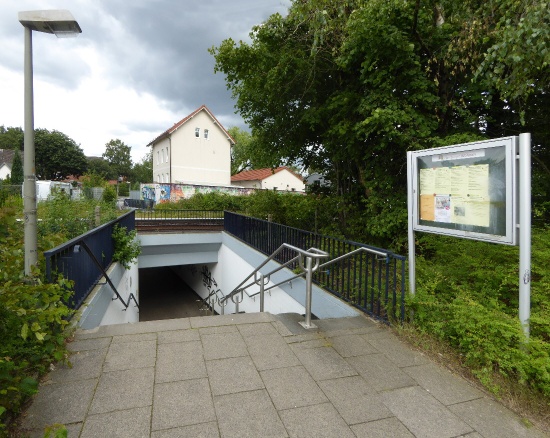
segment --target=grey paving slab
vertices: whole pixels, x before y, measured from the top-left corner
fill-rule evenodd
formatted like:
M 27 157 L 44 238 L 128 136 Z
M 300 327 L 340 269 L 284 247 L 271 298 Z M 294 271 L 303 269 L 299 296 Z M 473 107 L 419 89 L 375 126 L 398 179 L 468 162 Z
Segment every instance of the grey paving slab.
M 449 410 L 460 417 L 465 421 L 485 438 L 541 438 L 548 436 L 535 428 L 528 428 L 523 425 L 520 418 L 512 412 L 489 398 L 484 398 L 449 406 Z
M 352 334 L 346 336 L 346 335 L 330 338 L 331 346 L 343 357 L 348 357 L 364 355 L 378 352 L 379 351 L 370 344 L 365 337 L 358 334 Z
M 296 367 L 282 368 L 267 370 L 260 373 L 261 377 L 270 396 L 275 406 L 279 410 L 287 409 L 323 403 L 328 401 L 326 396 L 309 374 L 303 366 L 297 366 Z
M 192 327 L 195 328 L 219 326 L 241 324 L 250 324 L 275 321 L 275 317 L 269 313 L 264 312 L 262 313 L 248 313 L 224 315 L 208 316 L 188 318 Z
M 54 430 L 58 430 L 56 425 L 50 425 L 50 429 L 45 428 L 32 430 L 28 431 L 24 431 L 24 438 L 44 438 L 47 429 L 52 434 Z M 67 438 L 77 438 L 79 435 L 82 428 L 83 423 L 79 422 L 80 423 L 75 423 L 71 424 L 63 425 L 67 431 Z
M 206 360 L 236 357 L 248 355 L 248 351 L 245 343 L 241 335 L 237 331 L 232 333 L 228 333 L 212 334 L 201 336 L 201 338 L 204 350 L 204 356 Z
M 352 335 L 365 335 L 374 336 L 378 334 L 388 334 L 389 329 L 385 326 L 381 324 L 377 323 L 372 323 L 375 325 L 368 325 L 370 326 L 349 329 L 335 330 L 324 332 L 325 337 L 334 337 Z
M 52 424 L 59 423 L 64 424 L 82 422 L 85 418 L 97 382 L 97 378 L 79 381 L 67 382 L 60 384 L 44 385 L 40 387 L 39 392 L 34 399 L 25 416 L 22 425 L 24 429 L 39 429 Z
M 237 327 L 243 338 L 255 336 L 268 335 L 278 335 L 280 336 L 278 331 L 273 325 L 273 323 L 269 322 L 264 323 L 250 324 L 241 324 L 237 326 Z
M 292 336 L 294 334 L 280 321 L 275 321 L 271 323 L 280 335 L 284 337 L 288 336 Z
M 301 363 L 286 342 L 277 334 L 268 334 L 249 337 L 245 339 L 248 351 L 258 370 L 262 370 L 300 365 Z
M 395 364 L 400 367 L 406 367 L 420 365 L 429 363 L 429 360 L 426 356 L 419 352 L 414 350 L 406 344 L 394 337 L 387 337 L 389 338 L 377 339 L 370 338 L 369 341 L 372 346 L 385 355 Z
M 152 417 L 152 429 L 153 431 L 197 424 L 216 420 L 208 379 L 196 379 L 156 384 L 154 390 L 154 399 Z
M 384 403 L 392 412 L 414 435 L 429 438 L 450 438 L 473 432 L 473 428 L 459 418 L 433 397 L 425 390 L 417 386 L 388 391 L 381 394 Z
M 218 395 L 248 391 L 264 388 L 264 384 L 252 360 L 248 357 L 229 358 L 210 361 L 207 361 L 206 365 L 209 379 L 213 394 Z
M 86 339 L 80 340 L 76 340 L 67 344 L 67 349 L 73 352 L 92 350 L 107 348 L 110 344 L 112 339 L 109 337 L 104 337 L 106 338 Z
M 88 379 L 99 378 L 107 352 L 107 347 L 96 350 L 86 350 L 74 352 L 69 358 L 70 365 L 67 365 L 59 363 L 55 365 L 55 369 L 46 376 L 46 382 L 51 383 L 59 383 L 73 381 L 78 381 Z
M 158 344 L 173 343 L 181 342 L 198 341 L 200 340 L 199 331 L 195 329 L 189 329 L 185 330 L 178 330 L 163 332 L 158 333 L 157 338 Z
M 201 341 L 188 341 L 190 342 L 160 344 L 157 349 L 156 372 L 155 379 L 156 383 L 161 383 L 179 380 L 183 380 L 201 378 L 207 377 L 206 367 L 203 352 Z
M 292 347 L 294 352 L 304 366 L 315 380 L 323 380 L 356 375 L 357 373 L 335 350 L 330 347 L 312 348 L 300 348 L 300 344 L 293 344 Z
M 118 335 L 112 337 L 112 343 L 125 343 L 129 342 L 148 341 L 157 341 L 157 332 L 151 333 L 140 333 L 136 334 Z
M 119 438 L 148 438 L 150 435 L 150 428 L 151 406 L 118 411 L 95 415 L 88 416 L 83 426 L 80 438 L 116 437 Z
M 449 405 L 484 397 L 483 393 L 475 388 L 468 382 L 464 380 L 459 376 L 451 374 L 451 372 L 433 363 L 429 363 L 421 366 L 403 368 L 403 371 L 412 377 L 421 386 L 442 403 L 446 405 Z
M 308 340 L 304 339 L 304 341 L 291 343 L 294 347 L 298 347 L 302 349 L 314 348 L 327 347 L 332 347 L 332 341 L 322 336 L 318 336 Z
M 200 335 L 218 334 L 229 333 L 237 333 L 238 331 L 237 326 L 235 325 L 220 325 L 222 326 L 207 327 L 195 329 L 194 330 L 198 331 Z M 254 324 L 250 325 L 254 327 Z
M 355 438 L 354 434 L 333 406 L 329 403 L 325 403 L 312 406 L 303 407 L 281 411 L 279 413 L 284 424 L 291 438 L 309 438 L 332 438 L 336 437 L 341 438 Z
M 187 329 L 191 328 L 189 318 L 181 318 L 179 319 L 173 319 L 141 322 L 137 323 L 122 324 L 101 326 L 97 328 L 89 330 L 77 330 L 76 335 L 77 340 L 105 337 L 111 336 L 135 334 Z
M 417 385 L 417 382 L 392 362 L 384 354 L 371 354 L 367 355 L 352 357 L 345 359 L 376 391 L 381 391 L 404 387 Z
M 286 430 L 266 390 L 251 391 L 218 396 L 214 398 L 214 403 L 217 414 L 219 427 L 222 437 L 227 438 L 246 438 L 288 437 Z
M 375 421 L 350 426 L 357 438 L 416 438 L 395 416 L 390 418 L 382 419 Z
M 305 321 L 305 317 L 301 315 L 294 313 L 285 313 L 276 315 L 276 320 L 283 324 L 287 331 L 295 335 L 311 333 L 311 329 L 306 329 L 298 323 Z
M 209 422 L 200 424 L 163 430 L 153 432 L 150 438 L 219 438 L 220 436 L 217 422 Z
M 343 378 L 320 381 L 318 384 L 330 401 L 338 411 L 346 423 L 350 425 L 389 417 L 393 416 L 392 412 L 383 404 L 381 398 L 361 376 L 352 376 Z
M 322 333 L 316 332 L 311 332 L 307 333 L 298 335 L 293 335 L 285 337 L 285 342 L 290 343 L 288 344 L 297 343 L 303 343 L 307 341 L 312 341 L 321 339 L 324 340 L 325 338 Z
M 326 319 L 316 320 L 315 324 L 319 327 L 318 328 L 326 333 L 329 333 L 333 331 L 344 330 L 368 327 L 377 327 L 377 323 L 363 316 L 357 316 L 353 317 L 337 318 L 330 319 Z
M 90 409 L 89 414 L 96 414 L 103 413 L 125 409 L 148 406 L 152 405 L 154 376 L 154 368 L 139 368 L 135 369 L 107 372 L 102 374 L 97 385 Z
M 138 341 L 127 343 L 112 343 L 108 351 L 104 364 L 104 371 L 110 371 L 140 368 L 151 367 L 155 365 L 156 355 L 156 341 Z

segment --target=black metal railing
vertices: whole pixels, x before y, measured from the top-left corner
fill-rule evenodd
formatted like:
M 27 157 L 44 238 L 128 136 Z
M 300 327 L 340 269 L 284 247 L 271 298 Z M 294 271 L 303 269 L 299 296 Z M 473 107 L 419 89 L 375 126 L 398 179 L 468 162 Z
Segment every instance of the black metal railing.
M 322 235 L 226 211 L 224 218 L 224 230 L 265 254 L 272 254 L 283 242 L 305 250 L 312 248 L 317 248 L 328 253 L 330 257 L 328 262 L 360 248 L 366 248 L 373 251 L 361 251 L 334 263 L 330 264 L 316 272 L 313 279 L 319 286 L 372 316 L 384 321 L 397 320 L 403 321 L 405 314 L 405 258 L 390 251 L 355 242 Z M 281 263 L 286 263 L 294 256 L 288 251 L 281 251 L 275 259 Z M 290 263 L 289 269 L 297 268 Z
M 135 211 L 133 210 L 116 219 L 94 229 L 50 250 L 44 252 L 46 263 L 46 279 L 51 282 L 58 274 L 62 274 L 64 278 L 74 282 L 74 295 L 68 305 L 74 309 L 78 309 L 98 282 L 112 261 L 114 252 L 114 245 L 112 237 L 113 228 L 118 225 L 130 231 L 135 229 Z M 119 297 L 126 307 L 126 303 Z
M 153 210 L 140 210 L 136 212 L 136 228 L 140 231 L 152 231 L 156 232 L 171 231 L 199 230 L 204 229 L 215 229 L 222 230 L 224 221 L 224 212 L 221 210 L 183 210 L 161 209 Z

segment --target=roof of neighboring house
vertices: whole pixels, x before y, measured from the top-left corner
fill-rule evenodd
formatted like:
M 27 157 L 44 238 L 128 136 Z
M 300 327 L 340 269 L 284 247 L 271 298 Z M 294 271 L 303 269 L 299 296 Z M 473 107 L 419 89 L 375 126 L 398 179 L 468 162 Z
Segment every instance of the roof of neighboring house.
M 255 170 L 243 171 L 230 177 L 232 182 L 243 181 L 261 181 L 281 171 L 286 170 L 299 179 L 303 181 L 302 177 L 294 172 L 290 169 L 284 166 L 273 169 L 271 168 L 265 168 Z
M 0 167 L 4 164 L 8 165 L 11 170 L 11 166 L 13 162 L 13 159 L 15 151 L 11 149 L 0 149 Z
M 205 105 L 202 106 L 175 124 L 160 135 L 150 142 L 147 146 L 151 146 L 169 136 L 187 122 L 197 115 L 199 112 L 204 111 L 208 114 L 213 121 L 224 133 L 227 137 L 231 144 L 235 144 L 235 141 L 228 132 L 221 124 L 216 118 L 213 114 Z

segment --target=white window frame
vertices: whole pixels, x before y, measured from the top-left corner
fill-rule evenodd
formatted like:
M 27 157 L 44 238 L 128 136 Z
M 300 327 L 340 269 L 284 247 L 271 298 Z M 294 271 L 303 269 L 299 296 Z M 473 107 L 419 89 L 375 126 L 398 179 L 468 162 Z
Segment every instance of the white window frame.
M 206 141 L 209 137 L 209 130 L 207 129 L 202 130 L 204 131 L 204 139 L 206 139 Z
M 200 128 L 196 127 L 195 130 L 195 138 L 200 138 Z

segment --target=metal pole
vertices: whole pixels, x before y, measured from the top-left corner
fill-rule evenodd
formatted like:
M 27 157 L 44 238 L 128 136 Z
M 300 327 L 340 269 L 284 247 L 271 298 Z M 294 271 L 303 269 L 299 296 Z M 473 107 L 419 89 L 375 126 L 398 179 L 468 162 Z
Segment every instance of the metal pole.
M 413 171 L 412 167 L 413 163 L 413 159 L 412 152 L 407 152 L 407 177 L 408 185 L 407 183 L 408 199 L 408 251 L 409 273 L 409 293 L 414 296 L 415 292 L 415 283 L 416 279 L 415 262 L 415 244 L 413 224 L 414 222 L 414 197 L 415 195 L 413 187 Z
M 313 261 L 312 257 L 306 257 L 306 290 L 305 313 L 305 321 L 300 323 L 304 328 L 308 329 L 313 328 L 317 327 L 311 323 L 311 316 L 312 294 L 312 285 Z
M 37 221 L 35 159 L 34 128 L 33 93 L 33 71 L 32 48 L 32 30 L 24 26 L 25 43 L 24 56 L 24 161 L 23 165 L 24 169 L 24 184 L 23 188 L 24 206 L 24 237 L 25 259 L 25 275 L 30 276 L 32 272 L 32 266 L 37 264 Z
M 530 329 L 529 324 L 530 314 L 531 248 L 531 136 L 528 132 L 519 135 L 519 248 L 520 252 L 519 281 L 519 318 L 522 325 L 526 340 L 529 340 Z
M 259 273 L 260 289 L 260 312 L 264 312 L 265 300 L 264 295 L 264 275 L 261 273 Z

